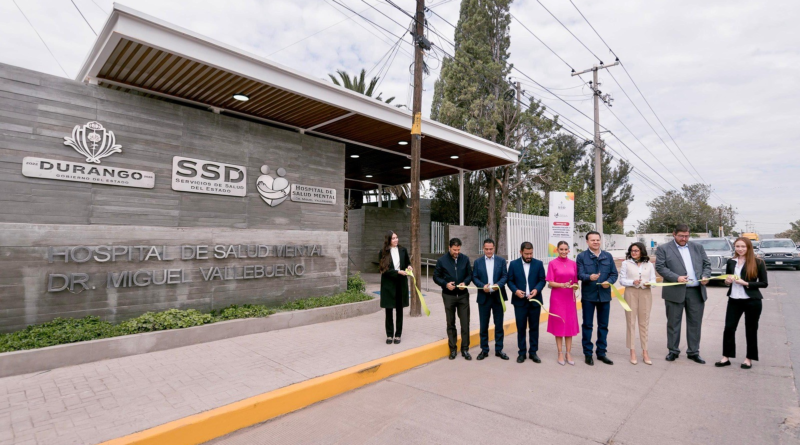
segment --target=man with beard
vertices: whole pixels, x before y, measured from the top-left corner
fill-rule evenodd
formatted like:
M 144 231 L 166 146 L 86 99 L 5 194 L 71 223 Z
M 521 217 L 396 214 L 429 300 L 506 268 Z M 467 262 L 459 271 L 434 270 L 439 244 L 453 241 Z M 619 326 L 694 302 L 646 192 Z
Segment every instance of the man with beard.
M 456 314 L 460 320 L 461 336 L 461 354 L 467 361 L 472 358 L 468 351 L 470 344 L 470 334 L 469 330 L 470 316 L 469 291 L 465 288 L 472 280 L 472 271 L 469 257 L 460 253 L 462 243 L 460 239 L 454 238 L 449 241 L 449 252 L 437 260 L 433 278 L 434 282 L 442 288 L 442 294 L 446 316 L 448 343 L 450 351 L 449 360 L 455 359 L 457 354 L 457 332 L 455 322 Z
M 524 363 L 526 359 L 526 353 L 533 362 L 542 363 L 537 354 L 539 333 L 539 323 L 542 306 L 542 291 L 546 283 L 546 276 L 543 263 L 533 257 L 533 245 L 527 241 L 522 243 L 520 250 L 521 257 L 511 262 L 509 267 L 507 284 L 512 293 L 512 302 L 514 306 L 518 345 L 519 349 L 517 363 Z M 526 344 L 526 333 L 528 329 L 530 348 Z
M 665 301 L 667 320 L 668 350 L 667 361 L 674 361 L 680 354 L 679 344 L 683 312 L 686 311 L 687 325 L 687 358 L 701 364 L 706 364 L 699 354 L 702 317 L 707 296 L 705 287 L 711 274 L 710 261 L 702 245 L 689 242 L 690 228 L 685 224 L 678 224 L 673 231 L 674 242 L 659 246 L 656 252 L 656 270 L 663 278 L 665 283 L 687 283 L 683 285 L 663 287 L 662 297 Z

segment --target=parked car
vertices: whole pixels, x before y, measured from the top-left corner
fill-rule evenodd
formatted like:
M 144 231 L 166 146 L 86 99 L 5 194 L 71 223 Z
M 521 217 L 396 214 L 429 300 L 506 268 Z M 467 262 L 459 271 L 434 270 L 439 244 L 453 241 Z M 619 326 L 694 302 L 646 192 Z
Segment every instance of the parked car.
M 759 249 L 760 245 L 760 241 L 751 241 L 752 244 L 754 249 L 756 250 Z
M 800 271 L 800 253 L 794 243 L 791 239 L 770 239 L 761 241 L 757 255 L 764 260 L 767 266 L 792 267 Z
M 699 244 L 704 248 L 711 263 L 712 276 L 717 276 L 725 273 L 727 260 L 733 257 L 734 252 L 733 245 L 727 238 L 703 238 L 699 239 L 693 239 L 692 242 Z

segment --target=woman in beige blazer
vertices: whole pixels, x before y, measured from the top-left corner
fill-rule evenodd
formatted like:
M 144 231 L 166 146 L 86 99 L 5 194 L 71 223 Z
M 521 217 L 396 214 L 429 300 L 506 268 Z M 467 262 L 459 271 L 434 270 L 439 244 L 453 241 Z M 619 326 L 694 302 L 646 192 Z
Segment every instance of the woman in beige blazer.
M 650 286 L 646 283 L 652 283 L 656 281 L 655 269 L 654 264 L 650 263 L 645 246 L 640 242 L 635 242 L 629 247 L 626 257 L 619 270 L 619 283 L 625 287 L 625 299 L 632 310 L 625 313 L 627 324 L 626 334 L 627 346 L 630 350 L 630 362 L 635 365 L 637 361 L 635 346 L 635 330 L 638 318 L 639 335 L 642 349 L 643 362 L 651 366 L 652 363 L 648 354 L 647 342 L 648 338 L 648 328 L 652 302 L 652 292 Z

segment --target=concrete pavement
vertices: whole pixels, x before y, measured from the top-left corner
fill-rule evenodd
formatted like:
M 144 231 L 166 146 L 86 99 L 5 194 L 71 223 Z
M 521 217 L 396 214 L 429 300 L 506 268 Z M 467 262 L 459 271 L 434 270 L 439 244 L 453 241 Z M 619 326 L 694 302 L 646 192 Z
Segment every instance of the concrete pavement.
M 708 362 L 703 366 L 687 360 L 684 353 L 675 363 L 666 362 L 666 333 L 664 304 L 657 289 L 651 318 L 650 347 L 653 365 L 630 365 L 625 344 L 624 314 L 617 303 L 613 303 L 608 355 L 616 362 L 612 367 L 598 362 L 592 368 L 579 361 L 575 367 L 557 365 L 554 340 L 542 327 L 540 355 L 543 364 L 506 362 L 491 356 L 483 362 L 441 360 L 271 421 L 229 435 L 211 442 L 215 444 L 344 443 L 512 443 L 699 444 L 800 444 L 798 402 L 783 310 L 777 297 L 800 297 L 786 280 L 795 278 L 770 271 L 771 286 L 766 291 L 759 333 L 760 361 L 750 370 L 739 369 L 745 348 L 743 324 L 736 335 L 739 357 L 733 360 L 735 366 L 719 369 L 712 365 L 720 356 L 726 302 L 725 287 L 711 287 L 704 318 L 701 354 Z M 578 342 L 573 347 L 577 359 L 583 359 Z M 507 351 L 513 352 L 510 342 Z

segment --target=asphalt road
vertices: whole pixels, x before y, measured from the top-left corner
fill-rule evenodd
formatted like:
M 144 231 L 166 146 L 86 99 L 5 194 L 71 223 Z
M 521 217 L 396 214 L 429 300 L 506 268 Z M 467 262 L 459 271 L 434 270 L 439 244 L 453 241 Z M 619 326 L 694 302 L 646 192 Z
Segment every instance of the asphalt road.
M 800 412 L 796 388 L 800 382 L 794 370 L 800 362 L 800 272 L 769 270 L 770 286 L 766 291 L 759 333 L 760 359 L 751 370 L 739 369 L 745 349 L 743 321 L 737 333 L 738 358 L 733 359 L 734 366 L 720 369 L 712 365 L 720 357 L 726 302 L 725 287 L 710 287 L 704 318 L 701 354 L 708 362 L 705 366 L 688 361 L 684 356 L 672 363 L 665 361 L 666 349 L 665 309 L 660 294 L 656 290 L 650 324 L 650 350 L 654 365 L 631 365 L 627 360 L 623 311 L 614 302 L 609 333 L 609 355 L 616 363 L 612 366 L 597 363 L 592 368 L 579 361 L 574 367 L 557 365 L 554 338 L 541 327 L 539 354 L 544 363 L 515 364 L 515 335 L 507 339 L 507 351 L 513 359 L 507 362 L 491 356 L 482 362 L 443 359 L 211 442 L 216 444 L 357 443 L 383 444 L 440 443 L 685 444 L 800 444 Z M 578 341 L 572 348 L 577 360 L 582 358 Z M 685 351 L 685 334 L 681 346 Z

